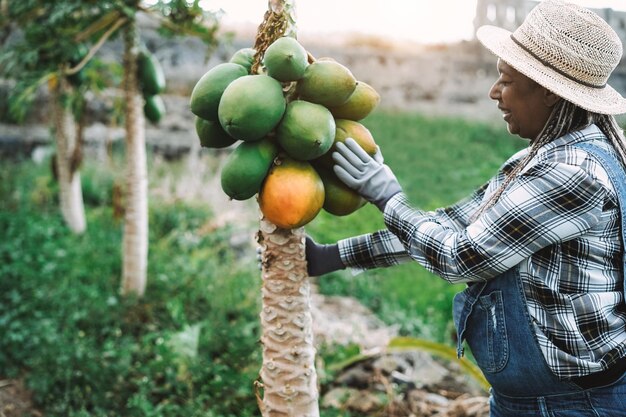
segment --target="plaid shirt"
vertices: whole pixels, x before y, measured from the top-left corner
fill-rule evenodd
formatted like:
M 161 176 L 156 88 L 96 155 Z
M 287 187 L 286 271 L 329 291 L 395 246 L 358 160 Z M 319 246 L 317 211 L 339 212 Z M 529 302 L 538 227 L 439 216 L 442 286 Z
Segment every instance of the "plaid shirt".
M 616 194 L 605 169 L 585 151 L 572 147 L 574 143 L 593 140 L 607 147 L 608 141 L 595 124 L 546 144 L 509 185 L 496 204 L 470 224 L 470 217 L 502 183 L 506 174 L 527 154 L 528 149 L 522 150 L 509 159 L 492 179 L 468 198 L 449 207 L 427 212 L 411 207 L 404 193 L 397 194 L 385 205 L 384 218 L 387 229 L 339 241 L 340 256 L 347 266 L 365 269 L 390 266 L 413 259 L 432 272 L 452 283 L 464 283 L 490 279 L 517 265 L 540 346 L 548 364 L 555 374 L 564 378 L 581 376 L 603 370 L 626 354 L 626 305 L 624 301 L 623 255 L 620 231 L 620 213 Z

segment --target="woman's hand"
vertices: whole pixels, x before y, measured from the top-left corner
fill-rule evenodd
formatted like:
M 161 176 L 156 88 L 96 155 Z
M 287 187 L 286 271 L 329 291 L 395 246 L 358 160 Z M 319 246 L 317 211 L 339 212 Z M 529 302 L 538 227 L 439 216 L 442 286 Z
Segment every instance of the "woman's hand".
M 318 276 L 343 269 L 346 267 L 341 260 L 337 244 L 319 244 L 307 235 L 306 237 L 305 252 L 307 263 L 307 271 L 310 276 Z
M 307 263 L 307 272 L 309 276 L 318 276 L 346 268 L 340 258 L 338 246 L 337 244 L 319 244 L 307 235 L 305 245 L 305 255 Z M 262 269 L 262 248 L 257 246 L 257 259 L 259 271 Z
M 388 200 L 396 194 L 403 191 L 391 169 L 383 163 L 383 158 L 379 148 L 373 158 L 366 153 L 354 139 L 348 137 L 344 143 L 339 142 L 335 145 L 337 150 L 332 155 L 333 159 L 336 164 L 333 169 L 338 178 L 348 186 L 356 191 L 365 199 L 374 204 L 383 212 Z

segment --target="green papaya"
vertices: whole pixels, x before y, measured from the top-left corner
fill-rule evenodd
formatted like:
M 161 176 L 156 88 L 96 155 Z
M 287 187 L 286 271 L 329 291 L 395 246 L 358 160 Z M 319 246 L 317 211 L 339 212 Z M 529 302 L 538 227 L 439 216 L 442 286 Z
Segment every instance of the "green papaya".
M 344 142 L 349 137 L 354 139 L 369 155 L 373 156 L 377 150 L 377 145 L 370 131 L 362 124 L 353 120 L 343 119 L 335 119 L 336 128 L 333 143 L 330 150 L 315 160 L 314 164 L 316 168 L 322 166 L 326 168 L 331 168 L 334 164 L 331 153 L 336 150 L 336 142 Z
M 331 169 L 324 168 L 320 168 L 316 166 L 316 170 L 320 176 L 324 185 L 325 198 L 324 199 L 323 209 L 329 213 L 338 216 L 343 216 L 351 214 L 366 204 L 366 200 L 361 197 L 357 192 L 351 189 L 340 180 Z
M 356 89 L 357 81 L 349 69 L 337 62 L 329 60 L 318 60 L 307 66 L 303 76 L 296 84 L 296 91 L 300 99 L 323 105 L 327 107 L 339 106 L 347 101 L 350 96 Z
M 166 111 L 165 105 L 163 100 L 161 96 L 157 95 L 154 95 L 145 97 L 144 110 L 144 114 L 147 119 L 154 124 L 158 124 L 162 118 Z
M 253 141 L 262 139 L 277 126 L 283 116 L 286 107 L 286 103 L 281 84 L 276 80 L 266 75 L 246 75 L 231 82 L 224 91 L 218 106 L 218 118 L 224 130 L 236 139 L 247 141 Z
M 138 76 L 142 91 L 144 96 L 151 96 L 159 94 L 164 91 L 166 82 L 164 73 L 162 68 L 155 56 L 143 48 L 139 53 L 137 58 Z
M 226 133 L 219 123 L 218 121 L 208 121 L 196 116 L 195 121 L 195 128 L 202 147 L 213 148 L 224 148 L 229 146 L 236 142 L 236 140 Z
M 263 63 L 268 75 L 282 82 L 297 81 L 304 75 L 305 70 L 308 65 L 308 54 L 304 47 L 293 37 L 286 36 L 277 39 L 266 49 L 263 60 Z
M 263 181 L 272 165 L 274 159 L 278 153 L 278 149 L 274 143 L 267 139 L 254 142 L 243 142 L 239 144 L 231 154 L 229 154 L 221 170 L 220 178 L 223 191 L 231 198 L 237 200 L 245 200 L 254 196 L 261 188 Z
M 338 106 L 328 108 L 336 119 L 347 119 L 355 121 L 361 120 L 371 113 L 378 104 L 380 100 L 380 96 L 373 87 L 366 83 L 358 80 L 355 91 L 353 93 L 346 102 Z
M 190 106 L 192 113 L 206 120 L 218 120 L 218 108 L 220 100 L 224 91 L 229 84 L 236 79 L 248 74 L 247 70 L 241 65 L 233 63 L 221 63 L 207 71 L 196 83 L 192 91 L 190 99 Z
M 276 129 L 276 140 L 289 156 L 298 160 L 310 160 L 319 157 L 328 151 L 333 143 L 335 135 L 335 121 L 329 110 L 321 105 L 301 100 L 295 100 L 288 104 L 283 118 Z
M 254 62 L 254 57 L 257 51 L 253 48 L 242 48 L 235 52 L 231 57 L 229 61 L 231 63 L 235 63 L 241 65 L 246 68 L 249 74 L 251 72 L 251 68 Z

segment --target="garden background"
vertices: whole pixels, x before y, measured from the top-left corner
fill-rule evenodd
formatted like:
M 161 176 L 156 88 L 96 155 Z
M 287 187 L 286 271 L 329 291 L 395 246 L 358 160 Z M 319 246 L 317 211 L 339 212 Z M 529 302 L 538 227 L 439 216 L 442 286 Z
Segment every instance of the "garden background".
M 105 88 L 87 93 L 81 178 L 87 228 L 84 233 L 71 233 L 59 212 L 59 187 L 51 168 L 55 151 L 49 90 L 41 85 L 24 119 L 17 121 L 8 108 L 15 81 L 4 73 L 0 86 L 0 416 L 188 416 L 243 417 L 259 415 L 254 389 L 261 362 L 259 310 L 261 280 L 255 256 L 259 214 L 256 201 L 230 201 L 220 188 L 219 172 L 229 150 L 201 148 L 188 105 L 192 87 L 207 70 L 228 59 L 236 50 L 254 45 L 255 27 L 220 27 L 212 49 L 196 37 L 163 36 L 158 21 L 139 12 L 137 20 L 142 39 L 164 69 L 167 85 L 162 95 L 167 111 L 158 123 L 146 123 L 149 216 L 147 287 L 143 297 L 119 294 L 122 270 L 123 204 L 118 193 L 124 183 L 127 146 L 120 110 L 125 98 L 116 84 L 122 77 L 120 69 L 109 69 Z M 343 271 L 314 279 L 313 307 L 322 416 L 485 415 L 486 391 L 475 378 L 445 354 L 455 344 L 451 315 L 451 299 L 462 287 L 448 284 L 415 263 L 393 268 L 361 272 Z M 316 57 L 331 57 L 350 68 L 354 75 L 374 87 L 382 97 L 379 107 L 361 122 L 370 130 L 413 204 L 428 210 L 454 203 L 487 180 L 505 159 L 526 144 L 508 134 L 495 104 L 486 95 L 495 75 L 495 60 L 474 41 L 429 45 L 392 41 L 362 34 L 339 38 L 301 35 L 298 40 Z M 336 217 L 322 211 L 306 228 L 307 233 L 323 244 L 384 227 L 379 211 L 368 205 L 350 216 Z M 123 39 L 114 37 L 98 51 L 93 73 L 120 59 L 123 52 Z M 396 336 L 411 338 L 419 348 L 390 353 L 385 345 Z M 17 38 L 8 37 L 2 46 L 6 51 Z M 428 349 L 423 341 L 436 343 Z

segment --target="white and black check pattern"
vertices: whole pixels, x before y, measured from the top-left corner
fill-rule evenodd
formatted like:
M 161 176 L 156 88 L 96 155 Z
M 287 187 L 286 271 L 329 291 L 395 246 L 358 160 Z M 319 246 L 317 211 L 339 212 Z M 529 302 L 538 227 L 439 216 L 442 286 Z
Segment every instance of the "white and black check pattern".
M 339 241 L 341 260 L 348 266 L 365 269 L 390 266 L 413 259 L 434 273 L 452 283 L 488 280 L 518 265 L 528 303 L 528 310 L 536 325 L 537 336 L 548 365 L 559 376 L 565 378 L 587 375 L 605 369 L 621 357 L 626 357 L 626 304 L 624 300 L 623 255 L 620 231 L 620 213 L 616 194 L 605 169 L 585 151 L 572 147 L 575 143 L 593 140 L 606 146 L 608 141 L 594 124 L 582 130 L 569 134 L 544 146 L 508 187 L 495 205 L 469 225 L 469 218 L 503 181 L 505 176 L 527 153 L 528 149 L 522 150 L 509 159 L 492 179 L 468 198 L 452 206 L 428 212 L 411 207 L 405 195 L 397 194 L 386 205 L 384 218 L 387 229 Z

